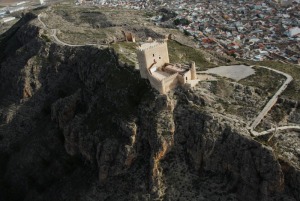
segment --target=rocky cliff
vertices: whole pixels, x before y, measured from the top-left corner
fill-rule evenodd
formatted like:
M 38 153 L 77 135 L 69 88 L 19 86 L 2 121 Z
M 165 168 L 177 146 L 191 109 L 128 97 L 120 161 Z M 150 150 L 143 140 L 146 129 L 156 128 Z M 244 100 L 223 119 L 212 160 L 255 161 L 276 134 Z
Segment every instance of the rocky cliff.
M 28 14 L 10 30 L 1 36 L 0 79 L 0 200 L 224 200 L 299 200 L 299 169 L 286 161 L 278 160 L 275 150 L 252 139 L 247 131 L 238 123 L 210 107 L 206 93 L 187 90 L 183 88 L 179 88 L 167 95 L 160 95 L 152 89 L 146 80 L 141 79 L 138 71 L 118 61 L 118 56 L 113 49 L 99 49 L 92 47 L 69 47 L 57 45 L 44 37 L 34 15 Z

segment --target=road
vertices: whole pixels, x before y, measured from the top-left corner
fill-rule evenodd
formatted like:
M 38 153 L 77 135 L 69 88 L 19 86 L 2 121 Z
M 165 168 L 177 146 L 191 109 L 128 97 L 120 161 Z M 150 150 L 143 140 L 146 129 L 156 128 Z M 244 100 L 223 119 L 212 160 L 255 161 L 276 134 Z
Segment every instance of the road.
M 278 131 L 289 130 L 293 130 L 300 131 L 300 126 L 284 126 L 280 127 L 274 128 L 258 133 L 257 131 L 256 134 L 257 132 L 256 136 L 260 136 L 272 133 Z
M 283 84 L 265 106 L 263 109 L 248 128 L 251 134 L 255 136 L 259 136 L 268 134 L 275 131 L 276 130 L 299 130 L 300 132 L 300 126 L 289 126 L 277 127 L 276 129 L 272 129 L 259 133 L 253 130 L 256 128 L 256 127 L 270 110 L 276 103 L 280 94 L 286 89 L 288 85 L 293 79 L 290 75 L 274 69 L 267 67 L 263 66 L 259 66 L 259 67 L 267 69 L 283 75 L 287 78 Z M 65 46 L 75 47 L 88 46 L 98 46 L 98 44 L 86 44 L 82 45 L 74 44 L 69 44 L 62 41 L 57 37 L 57 29 L 49 29 L 46 25 L 40 18 L 44 15 L 39 13 L 38 18 L 38 19 L 42 25 L 46 30 L 50 30 L 51 35 L 57 44 L 59 44 Z
M 39 22 L 42 24 L 43 28 L 47 29 L 47 27 L 43 21 L 41 20 L 42 14 L 39 14 L 38 17 Z
M 285 73 L 268 67 L 262 66 L 258 66 L 258 67 L 267 69 L 283 75 L 286 77 L 286 80 L 278 90 L 268 102 L 263 109 L 254 120 L 248 129 L 252 135 L 257 136 L 265 135 L 275 131 L 276 130 L 300 130 L 300 126 L 289 126 L 277 127 L 276 129 L 272 129 L 265 131 L 258 133 L 260 132 L 253 131 L 270 110 L 276 103 L 280 94 L 286 89 L 288 85 L 293 79 L 290 75 Z
M 78 47 L 87 46 L 85 45 L 79 45 L 69 44 L 64 42 L 57 38 L 56 33 L 57 33 L 57 29 L 51 29 L 51 36 L 54 38 L 55 42 L 61 45 L 66 46 L 74 47 Z M 98 44 L 90 44 L 88 45 L 92 45 L 96 46 Z
M 58 29 L 52 29 L 48 28 L 44 22 L 42 21 L 41 17 L 45 16 L 45 14 L 43 13 L 41 14 L 39 14 L 38 17 L 39 22 L 42 24 L 43 28 L 51 32 L 50 33 L 50 34 L 52 38 L 53 38 L 55 43 L 65 46 L 74 47 L 91 46 L 99 46 L 98 44 L 81 44 L 83 45 L 75 44 L 70 44 L 62 41 L 57 37 L 57 33 Z M 100 45 L 103 47 L 104 47 L 104 45 Z

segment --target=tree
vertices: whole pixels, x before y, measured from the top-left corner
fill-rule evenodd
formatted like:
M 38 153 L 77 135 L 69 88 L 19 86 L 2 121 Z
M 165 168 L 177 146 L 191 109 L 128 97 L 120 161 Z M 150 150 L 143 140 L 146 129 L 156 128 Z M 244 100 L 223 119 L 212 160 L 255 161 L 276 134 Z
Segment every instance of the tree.
M 184 35 L 189 36 L 191 34 L 186 30 L 184 30 Z
M 178 19 L 178 18 L 174 20 L 174 24 L 177 26 L 178 25 L 189 25 L 191 22 L 188 20 L 184 18 L 180 19 Z

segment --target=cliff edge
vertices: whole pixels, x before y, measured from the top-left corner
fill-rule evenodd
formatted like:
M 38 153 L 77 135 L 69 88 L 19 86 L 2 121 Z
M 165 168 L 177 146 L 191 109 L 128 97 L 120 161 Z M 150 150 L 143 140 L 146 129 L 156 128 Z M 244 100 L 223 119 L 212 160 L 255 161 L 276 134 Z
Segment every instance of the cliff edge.
M 140 78 L 139 72 L 126 64 L 120 63 L 115 49 L 90 47 L 71 47 L 55 44 L 44 35 L 35 15 L 27 14 L 13 27 L 1 37 L 0 76 L 0 200 L 160 200 L 299 200 L 300 168 L 286 161 L 278 160 L 276 153 L 271 147 L 257 142 L 240 123 L 210 107 L 212 101 L 209 92 L 198 90 L 187 90 L 180 87 L 166 95 L 160 95 L 152 89 L 148 81 Z

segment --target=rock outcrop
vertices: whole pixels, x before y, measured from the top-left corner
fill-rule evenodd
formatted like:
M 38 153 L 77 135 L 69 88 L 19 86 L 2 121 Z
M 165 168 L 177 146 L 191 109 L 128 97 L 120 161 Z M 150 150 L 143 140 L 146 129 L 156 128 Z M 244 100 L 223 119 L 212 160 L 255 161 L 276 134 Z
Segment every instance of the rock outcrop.
M 213 100 L 205 98 L 205 93 L 196 93 L 180 88 L 167 95 L 159 95 L 146 80 L 140 78 L 139 72 L 128 66 L 119 64 L 117 55 L 113 49 L 99 49 L 92 47 L 63 47 L 45 40 L 40 36 L 42 32 L 37 25 L 33 16 L 30 21 L 20 22 L 19 27 L 15 32 L 7 33 L 6 37 L 15 39 L 18 45 L 1 57 L 0 78 L 1 82 L 0 89 L 0 200 L 187 200 L 271 200 L 283 198 L 294 200 L 299 198 L 297 185 L 299 170 L 287 162 L 279 161 L 273 149 L 252 139 L 247 131 L 209 106 Z M 1 43 L 1 47 L 8 48 L 11 42 Z

